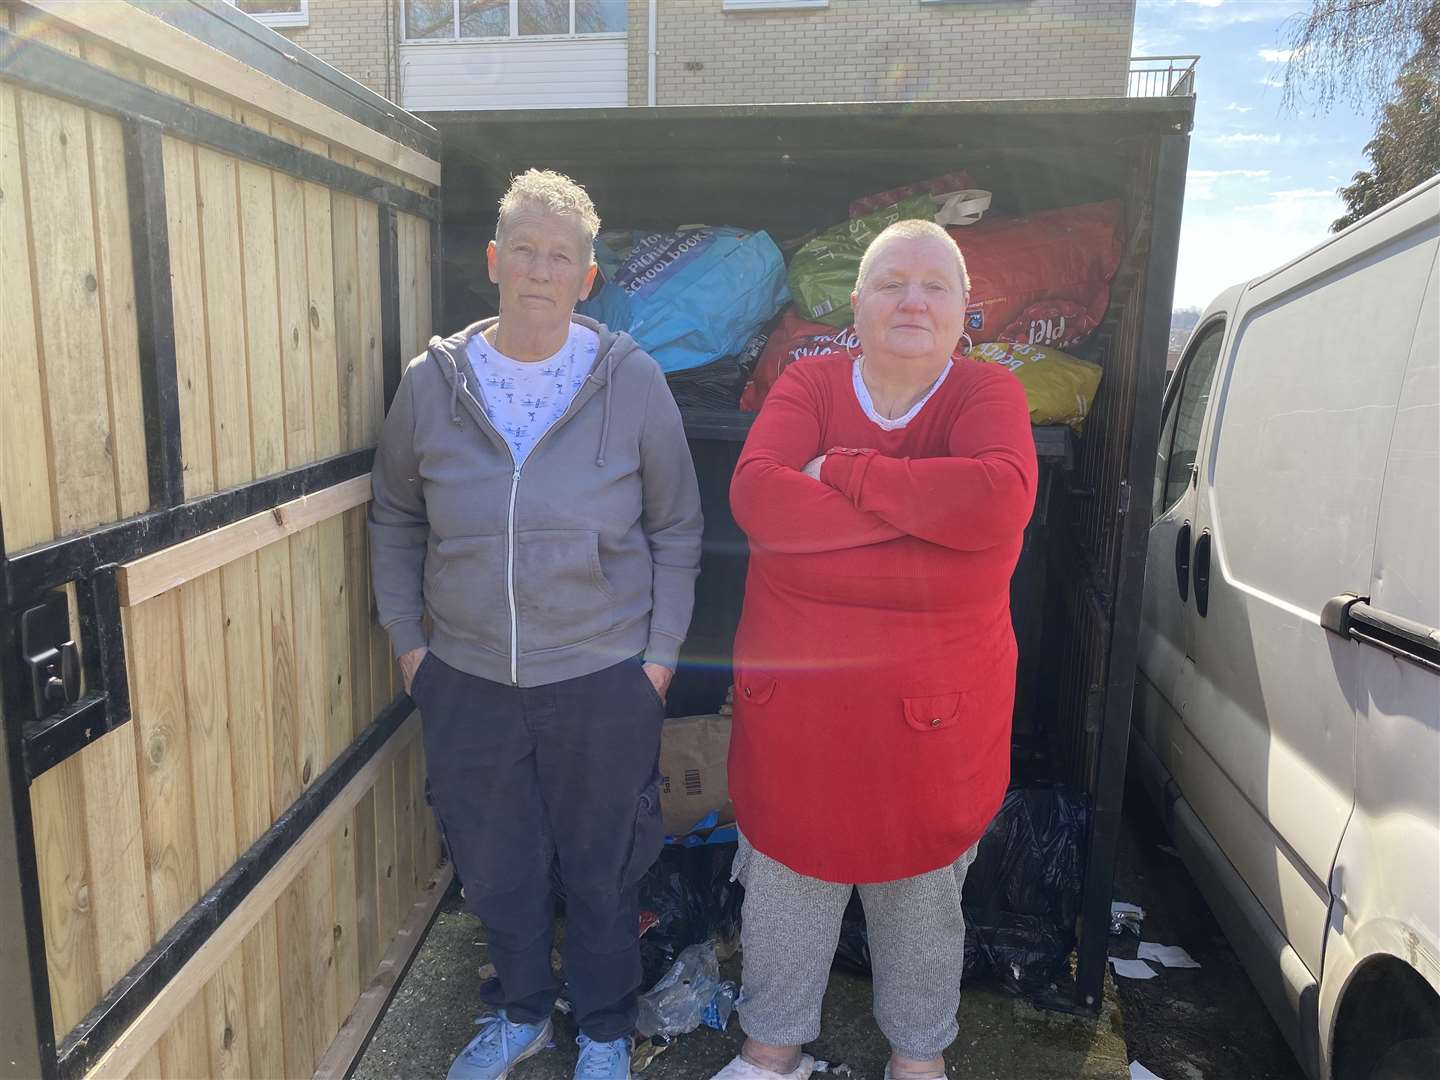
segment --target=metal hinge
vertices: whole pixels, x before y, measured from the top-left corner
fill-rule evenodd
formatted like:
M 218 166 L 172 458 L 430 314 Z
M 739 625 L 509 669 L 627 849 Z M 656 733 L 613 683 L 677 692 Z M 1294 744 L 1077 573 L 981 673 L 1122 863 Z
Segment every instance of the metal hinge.
M 34 720 L 43 720 L 79 699 L 81 680 L 80 653 L 70 631 L 68 598 L 64 592 L 55 591 L 41 604 L 23 611 L 20 616 L 20 639 L 21 653 L 27 669 Z
M 1122 480 L 1118 495 L 1117 514 L 1122 516 L 1128 514 L 1130 508 L 1131 496 L 1131 486 L 1128 480 Z

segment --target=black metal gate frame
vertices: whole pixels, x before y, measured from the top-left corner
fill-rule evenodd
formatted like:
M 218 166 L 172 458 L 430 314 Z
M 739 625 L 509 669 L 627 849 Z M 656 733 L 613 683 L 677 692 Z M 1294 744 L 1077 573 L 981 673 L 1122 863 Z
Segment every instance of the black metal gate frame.
M 397 213 L 410 213 L 430 222 L 432 314 L 438 327 L 443 301 L 440 202 L 143 86 L 1 28 L 0 49 L 6 82 L 117 117 L 122 123 L 132 243 L 150 510 L 142 515 L 0 558 L 0 695 L 4 718 L 0 779 L 9 805 L 0 809 L 0 913 L 19 916 L 25 939 L 11 946 L 24 954 L 29 986 L 0 990 L 2 1065 L 52 1080 L 77 1080 L 115 1040 L 408 716 L 414 706 L 402 693 L 375 721 L 100 1002 L 56 1047 L 28 786 L 36 777 L 130 719 L 130 696 L 116 575 L 117 566 L 370 471 L 373 448 L 342 454 L 291 471 L 186 502 L 183 485 L 177 366 L 161 137 L 166 133 L 379 205 L 382 362 L 387 411 L 402 372 Z M 48 591 L 75 582 L 87 694 L 52 717 L 36 721 L 17 634 L 18 615 Z M 388 134 L 397 121 L 381 118 L 369 125 Z M 414 148 L 421 139 L 409 132 L 403 141 Z

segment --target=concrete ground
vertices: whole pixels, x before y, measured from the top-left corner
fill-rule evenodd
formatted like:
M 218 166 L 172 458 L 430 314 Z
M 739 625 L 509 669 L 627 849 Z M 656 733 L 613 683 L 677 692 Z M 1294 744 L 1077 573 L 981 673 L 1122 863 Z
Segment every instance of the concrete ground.
M 486 960 L 482 926 L 462 910 L 455 893 L 446 900 L 426 940 L 354 1073 L 356 1079 L 443 1077 L 454 1055 L 472 1037 L 481 967 Z M 976 987 L 963 992 L 959 1020 L 962 1035 L 947 1056 L 950 1076 L 962 1080 L 1122 1080 L 1130 1074 L 1114 987 L 1109 986 L 1099 1022 L 1039 1011 L 1022 1000 Z M 849 1066 L 853 1080 L 881 1080 L 889 1049 L 870 1015 L 870 980 L 838 974 L 833 975 L 826 1000 L 821 1039 L 808 1048 L 817 1058 Z M 704 1027 L 680 1037 L 639 1074 L 647 1080 L 706 1080 L 735 1054 L 743 1037 L 735 1019 L 724 1034 Z M 517 1067 L 513 1080 L 570 1080 L 575 1061 L 574 1026 L 569 1016 L 557 1016 L 556 1047 Z M 739 980 L 739 958 L 728 961 L 721 975 Z

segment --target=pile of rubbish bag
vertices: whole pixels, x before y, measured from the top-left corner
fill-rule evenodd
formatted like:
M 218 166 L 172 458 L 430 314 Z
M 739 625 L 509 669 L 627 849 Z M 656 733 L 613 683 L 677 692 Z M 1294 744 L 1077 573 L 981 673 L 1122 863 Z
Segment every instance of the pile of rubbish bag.
M 766 232 L 729 226 L 689 225 L 659 232 L 608 230 L 596 240 L 596 255 L 603 283 L 577 310 L 634 337 L 660 364 L 678 404 L 689 408 L 756 411 L 786 365 L 804 356 L 858 349 L 850 300 L 861 258 L 877 234 L 893 222 L 911 218 L 937 221 L 948 229 L 964 253 L 973 285 L 965 325 L 976 359 L 1008 365 L 1027 387 L 1035 424 L 1067 424 L 1079 431 L 1100 384 L 1101 366 L 1070 353 L 1084 345 L 1103 319 L 1122 255 L 1121 204 L 1114 200 L 1011 216 L 991 208 L 992 193 L 976 187 L 969 173 L 954 172 L 854 200 L 849 218 L 815 235 L 777 243 Z
M 1083 889 L 1083 854 L 1088 814 L 1085 802 L 1064 787 L 1048 785 L 1011 789 L 980 843 L 977 856 L 967 872 L 962 899 L 966 930 L 963 980 L 991 980 L 1014 994 L 1044 993 L 1062 974 L 1075 941 L 1074 931 Z M 862 906 L 854 896 L 845 916 L 835 962 L 837 969 L 868 976 L 872 969 Z
M 963 979 L 993 983 L 1022 996 L 1046 991 L 1062 974 L 1075 942 L 1074 930 L 1082 897 L 1084 844 L 1088 818 L 1085 800 L 1061 785 L 1037 785 L 1010 790 L 979 844 L 977 855 L 967 874 L 962 900 L 967 929 Z M 642 919 L 647 928 L 640 939 L 645 986 L 653 987 L 641 1009 L 644 1034 L 676 1034 L 697 1028 L 717 995 L 729 994 L 718 975 L 718 960 L 733 954 L 738 945 L 744 889 L 729 876 L 737 845 L 726 843 L 692 847 L 668 845 L 641 884 Z M 836 969 L 867 976 L 872 973 L 862 905 L 856 895 L 847 909 L 835 958 Z M 730 1004 L 718 1003 L 713 1019 L 728 1018 Z

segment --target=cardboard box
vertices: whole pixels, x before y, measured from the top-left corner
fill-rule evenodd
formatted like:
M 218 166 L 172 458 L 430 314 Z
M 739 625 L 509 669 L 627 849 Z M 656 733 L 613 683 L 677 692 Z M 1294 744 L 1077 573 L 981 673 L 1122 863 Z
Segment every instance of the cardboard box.
M 719 812 L 718 824 L 732 824 L 734 817 L 728 793 L 727 759 L 731 728 L 731 716 L 716 714 L 667 719 L 662 729 L 660 760 L 662 814 L 667 835 L 684 835 L 712 812 Z

